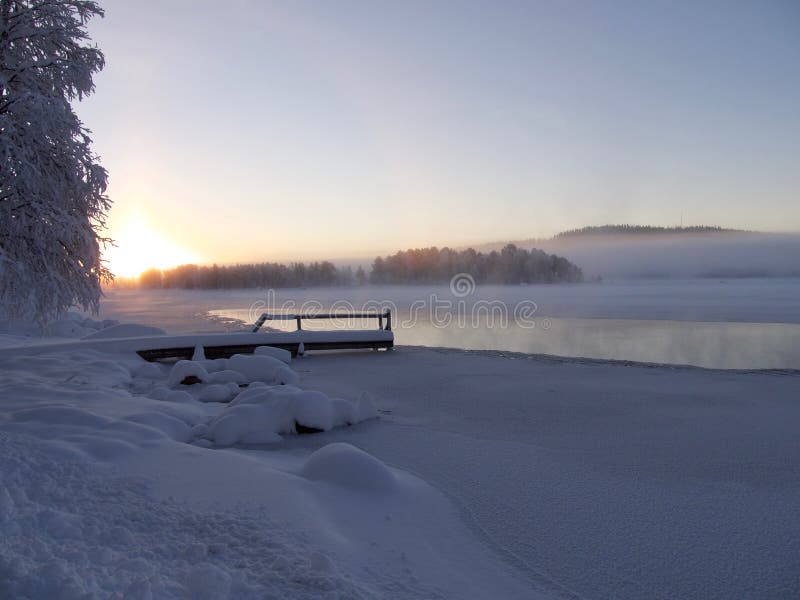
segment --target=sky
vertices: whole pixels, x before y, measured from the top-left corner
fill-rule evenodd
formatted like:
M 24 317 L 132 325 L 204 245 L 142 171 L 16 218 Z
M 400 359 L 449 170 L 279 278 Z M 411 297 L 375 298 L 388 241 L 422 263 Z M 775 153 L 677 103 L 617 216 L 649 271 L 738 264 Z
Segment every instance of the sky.
M 106 54 L 106 69 L 96 77 L 96 93 L 76 107 L 111 178 L 109 234 L 119 241 L 109 260 L 121 274 L 186 262 L 282 261 L 375 256 L 410 247 L 475 244 L 492 241 L 548 236 L 565 229 L 609 223 L 710 225 L 771 231 L 800 231 L 800 4 L 796 0 L 726 1 L 507 1 L 304 1 L 106 0 L 106 18 L 90 23 L 90 35 Z

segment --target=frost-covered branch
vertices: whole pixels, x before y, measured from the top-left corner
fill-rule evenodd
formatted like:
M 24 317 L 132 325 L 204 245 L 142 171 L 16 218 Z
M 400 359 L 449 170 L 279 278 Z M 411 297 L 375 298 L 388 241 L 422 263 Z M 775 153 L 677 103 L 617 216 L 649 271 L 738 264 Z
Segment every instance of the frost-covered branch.
M 0 312 L 31 316 L 44 321 L 76 305 L 96 311 L 101 293 L 100 284 L 111 275 L 102 263 L 100 248 L 107 240 L 98 234 L 111 203 L 106 194 L 107 174 L 91 150 L 91 138 L 72 109 L 70 102 L 94 91 L 93 77 L 105 64 L 100 50 L 85 43 L 89 38 L 84 26 L 92 16 L 103 14 L 96 2 L 79 0 L 0 0 Z

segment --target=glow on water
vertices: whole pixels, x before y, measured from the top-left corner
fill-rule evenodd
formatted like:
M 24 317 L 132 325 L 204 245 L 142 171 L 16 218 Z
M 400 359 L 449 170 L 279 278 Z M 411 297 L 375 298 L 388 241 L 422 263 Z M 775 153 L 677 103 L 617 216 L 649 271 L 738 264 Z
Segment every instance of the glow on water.
M 800 324 L 772 323 L 704 322 L 663 320 L 581 318 L 543 318 L 535 320 L 533 327 L 520 327 L 511 322 L 504 324 L 489 324 L 484 320 L 464 326 L 454 321 L 444 326 L 420 319 L 411 320 L 409 313 L 402 311 L 394 317 L 396 344 L 457 348 L 473 350 L 494 350 L 562 356 L 701 366 L 709 368 L 738 369 L 800 369 Z M 249 322 L 251 315 L 248 309 L 221 309 L 209 311 L 213 316 Z M 303 328 L 322 329 L 333 326 L 325 321 L 304 321 Z M 289 330 L 296 328 L 294 322 L 274 322 L 273 328 Z M 375 327 L 375 323 L 364 320 L 347 325 L 366 328 Z

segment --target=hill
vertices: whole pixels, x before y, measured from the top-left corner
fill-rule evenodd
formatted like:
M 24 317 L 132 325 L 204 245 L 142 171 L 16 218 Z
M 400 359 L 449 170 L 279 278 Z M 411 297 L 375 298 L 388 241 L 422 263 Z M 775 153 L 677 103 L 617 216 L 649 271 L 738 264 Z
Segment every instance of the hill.
M 610 224 L 563 231 L 550 238 L 532 238 L 510 242 L 504 241 L 476 246 L 476 250 L 487 252 L 500 249 L 511 242 L 521 248 L 538 248 L 548 253 L 557 254 L 580 266 L 586 279 L 605 278 L 683 278 L 706 277 L 734 278 L 747 277 L 800 277 L 800 234 L 784 233 L 769 233 L 731 229 L 714 226 L 668 227 L 622 224 Z
M 642 235 L 711 234 L 746 233 L 742 230 L 728 229 L 716 226 L 661 227 L 657 226 L 620 224 L 609 224 L 600 226 L 589 226 L 577 229 L 563 231 L 555 235 L 552 239 L 559 239 L 590 236 L 629 235 Z

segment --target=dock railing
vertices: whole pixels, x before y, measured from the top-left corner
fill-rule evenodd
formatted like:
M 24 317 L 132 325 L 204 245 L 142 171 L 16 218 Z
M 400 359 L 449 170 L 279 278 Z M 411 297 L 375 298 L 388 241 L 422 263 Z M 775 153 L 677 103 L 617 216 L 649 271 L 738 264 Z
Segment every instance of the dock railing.
M 325 319 L 329 320 L 350 319 L 376 319 L 378 324 L 378 330 L 391 331 L 392 327 L 391 316 L 391 309 L 386 309 L 382 311 L 360 312 L 311 313 L 302 314 L 262 313 L 255 322 L 252 332 L 258 332 L 266 321 L 296 321 L 296 330 L 302 330 L 302 320 L 314 320 Z

